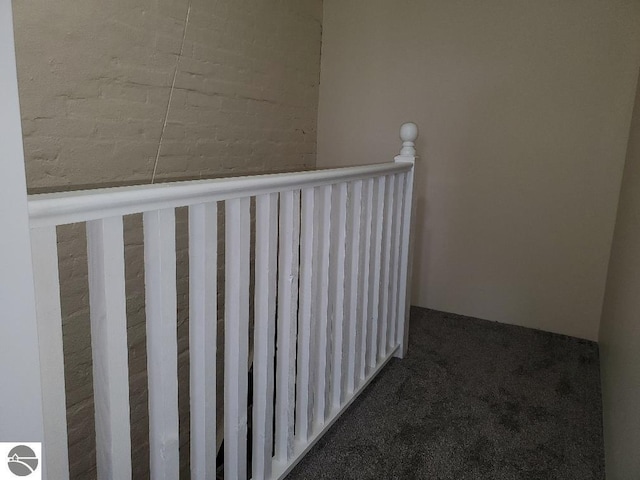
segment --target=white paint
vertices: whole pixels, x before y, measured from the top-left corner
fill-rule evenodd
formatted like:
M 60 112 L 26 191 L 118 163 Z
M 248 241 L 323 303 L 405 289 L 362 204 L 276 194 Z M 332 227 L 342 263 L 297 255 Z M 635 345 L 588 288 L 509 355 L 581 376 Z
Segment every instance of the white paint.
M 189 207 L 189 326 L 190 396 L 190 456 L 191 476 L 193 480 L 203 480 L 215 477 L 217 448 L 216 439 L 216 377 L 217 317 L 217 254 L 218 250 L 217 213 L 217 203 L 207 203 Z
M 164 209 L 143 211 L 151 469 L 152 478 L 175 479 L 179 474 L 177 364 L 175 207 L 189 205 L 191 405 L 191 462 L 193 478 L 207 478 L 215 472 L 216 443 L 217 215 L 217 200 L 231 193 L 225 204 L 225 367 L 224 380 L 225 478 L 247 479 L 247 406 L 249 359 L 250 207 L 254 191 L 233 189 L 260 184 L 256 205 L 253 450 L 252 475 L 255 479 L 279 478 L 301 458 L 399 348 L 394 341 L 395 314 L 402 309 L 392 301 L 402 285 L 402 262 L 408 249 L 397 250 L 401 242 L 401 177 L 408 179 L 413 163 L 399 160 L 396 164 L 333 171 L 319 176 L 313 171 L 299 177 L 307 187 L 278 191 L 292 179 L 287 175 L 217 184 L 221 190 L 208 186 L 206 203 L 194 204 L 191 194 L 173 197 L 172 203 L 156 197 Z M 96 191 L 97 204 L 108 199 L 101 211 L 83 210 L 81 215 L 88 215 L 87 232 L 99 476 L 106 478 L 131 478 L 123 218 L 107 216 L 122 205 L 121 196 L 132 199 L 137 190 Z M 36 200 L 42 214 L 33 228 L 41 333 L 51 332 L 51 341 L 43 341 L 41 347 L 51 377 L 43 381 L 53 417 L 47 423 L 47 434 L 57 442 L 66 437 L 60 308 L 55 227 L 48 224 L 77 214 L 58 210 L 60 197 Z M 139 213 L 150 204 L 144 194 L 137 204 L 127 205 L 127 212 Z M 157 190 L 166 192 L 191 191 L 190 185 L 160 185 Z M 63 474 L 67 463 L 63 450 L 54 467 Z M 76 202 L 93 198 L 89 191 L 75 195 Z M 405 151 L 413 146 L 403 137 Z M 276 279 L 279 311 L 276 319 Z M 403 223 L 403 236 L 409 222 Z
M 402 359 L 408 350 L 408 342 L 411 299 L 410 287 L 412 278 L 412 266 L 414 242 L 414 233 L 412 227 L 412 213 L 415 201 L 413 194 L 415 156 L 409 155 L 399 155 L 395 157 L 395 162 L 402 162 L 410 164 L 412 168 L 406 172 L 403 189 L 402 216 L 402 230 L 399 247 L 400 249 L 399 282 L 397 321 L 397 337 L 400 347 L 396 353 Z M 413 139 L 417 139 L 417 132 Z
M 370 178 L 385 174 L 400 173 L 408 170 L 410 166 L 391 163 L 384 164 L 300 172 L 166 183 L 160 184 L 131 186 L 34 195 L 29 196 L 28 208 L 32 227 L 58 225 L 114 216 L 119 216 L 147 211 L 164 209 L 243 197 L 249 193 L 255 195 L 328 185 L 338 182 Z
M 402 209 L 402 194 L 401 189 L 404 185 L 404 175 L 394 175 L 394 193 L 392 217 L 391 240 L 390 275 L 388 311 L 388 332 L 387 341 L 388 347 L 396 347 L 397 341 L 398 306 L 399 284 L 400 248 Z
M 147 366 L 149 389 L 149 432 L 151 477 L 160 480 L 175 480 L 179 474 L 178 390 L 177 385 L 177 332 L 176 287 L 175 226 L 175 213 L 173 208 L 146 212 L 143 216 L 145 275 L 147 351 Z
M 40 350 L 41 376 L 44 422 L 44 434 L 47 457 L 47 473 L 52 478 L 67 479 L 69 475 L 66 405 L 62 327 L 56 227 L 44 227 L 31 230 L 31 243 L 38 329 L 38 335 Z
M 278 231 L 278 194 L 269 194 L 256 197 L 256 246 L 255 269 L 255 296 L 254 355 L 253 438 L 252 479 L 257 480 L 266 480 L 271 478 L 273 437 L 274 362 L 275 350 L 276 298 Z
M 296 441 L 307 443 L 311 417 L 310 404 L 311 361 L 312 349 L 311 345 L 312 329 L 312 308 L 315 297 L 313 288 L 314 238 L 316 230 L 314 213 L 315 207 L 315 192 L 313 188 L 302 190 L 300 255 L 299 318 L 298 345 L 298 359 L 296 385 Z
M 350 187 L 349 206 L 347 222 L 347 248 L 345 262 L 347 269 L 345 285 L 345 296 L 347 304 L 345 306 L 347 328 L 346 353 L 346 378 L 343 384 L 346 395 L 351 395 L 356 386 L 357 357 L 359 344 L 358 340 L 362 333 L 362 326 L 359 322 L 358 312 L 359 300 L 359 285 L 362 281 L 359 277 L 361 238 L 362 197 L 363 181 L 357 181 L 352 183 Z
M 372 209 L 372 231 L 373 239 L 371 253 L 369 292 L 368 319 L 367 334 L 368 338 L 367 357 L 367 366 L 371 369 L 375 368 L 377 364 L 378 350 L 378 340 L 380 313 L 381 266 L 382 250 L 384 200 L 385 194 L 386 177 L 378 177 L 374 183 L 374 187 Z
M 299 245 L 300 225 L 300 190 L 284 192 L 280 194 L 279 255 L 278 284 L 277 348 L 275 424 L 275 458 L 280 461 L 287 461 L 293 453 L 294 435 L 296 348 L 298 296 Z
M 224 474 L 226 480 L 245 480 L 247 476 L 247 406 L 248 384 L 248 346 L 249 324 L 249 253 L 250 231 L 250 199 L 245 197 L 226 201 L 225 239 L 225 328 L 224 429 L 225 438 L 224 461 L 225 469 Z
M 391 319 L 389 318 L 390 308 L 390 284 L 392 235 L 392 214 L 394 210 L 395 186 L 395 179 L 392 175 L 385 178 L 387 187 L 385 191 L 384 202 L 383 224 L 382 231 L 383 235 L 382 242 L 382 249 L 380 291 L 379 317 L 378 332 L 378 356 L 382 357 L 386 355 L 388 344 L 388 326 Z
M 408 122 L 401 125 L 400 132 L 400 137 L 403 142 L 401 150 L 400 155 L 404 157 L 413 157 L 416 155 L 415 142 L 418 136 L 418 128 L 416 124 L 412 122 Z
M 0 411 L 0 441 L 45 442 L 44 430 L 39 349 L 34 288 L 32 274 L 31 246 L 29 233 L 20 118 L 13 37 L 11 2 L 3 0 L 0 4 L 0 103 L 0 130 L 2 134 L 0 145 L 0 157 L 2 161 L 2 174 L 0 178 L 0 220 L 5 228 L 0 238 L 0 304 L 3 310 L 3 319 L 0 323 L 0 376 L 3 382 L 2 407 Z M 55 478 L 48 471 L 49 458 L 46 443 L 43 448 L 45 472 L 44 478 Z
M 100 479 L 130 479 L 132 470 L 129 400 L 129 387 L 124 252 L 123 217 L 111 217 L 106 219 L 87 222 L 87 254 L 90 304 L 91 338 L 95 416 L 97 472 Z
M 313 415 L 313 429 L 315 433 L 325 424 L 326 410 L 327 349 L 328 343 L 328 326 L 329 266 L 330 246 L 331 186 L 316 188 L 316 210 L 315 215 L 318 231 L 315 257 L 317 264 L 314 265 L 314 269 L 317 273 L 314 289 L 317 293 L 317 303 L 314 308 L 315 328 L 314 394 Z
M 358 306 L 357 321 L 360 327 L 359 331 L 360 335 L 358 343 L 359 347 L 357 355 L 358 386 L 365 379 L 367 366 L 367 356 L 369 341 L 368 332 L 370 331 L 369 322 L 369 306 L 370 299 L 369 276 L 370 270 L 372 222 L 374 179 L 369 179 L 364 181 L 363 196 L 362 219 L 361 226 L 363 243 L 359 261 L 362 274 L 359 279 L 358 286 Z
M 331 358 L 330 365 L 330 386 L 327 391 L 329 404 L 331 410 L 339 409 L 342 402 L 343 353 L 345 297 L 344 293 L 345 283 L 346 220 L 347 214 L 347 183 L 341 183 L 333 188 L 332 209 L 332 233 L 330 255 L 330 282 L 331 288 L 329 297 L 331 342 L 330 354 Z

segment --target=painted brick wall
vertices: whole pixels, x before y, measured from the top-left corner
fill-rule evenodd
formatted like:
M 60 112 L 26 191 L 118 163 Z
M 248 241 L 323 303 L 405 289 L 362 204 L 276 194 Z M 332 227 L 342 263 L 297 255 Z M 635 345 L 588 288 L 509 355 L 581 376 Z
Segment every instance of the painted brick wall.
M 315 164 L 322 9 L 322 0 L 158 0 L 70 1 L 23 0 L 14 2 L 17 59 L 28 184 L 31 192 L 49 191 L 312 168 Z M 83 224 L 58 228 L 65 349 L 69 438 L 72 477 L 86 479 L 95 477 L 95 453 L 86 255 Z M 140 216 L 125 218 L 125 237 L 130 385 L 134 478 L 148 478 L 148 435 L 142 232 Z M 188 282 L 186 214 L 177 211 L 179 387 L 182 477 L 188 478 Z

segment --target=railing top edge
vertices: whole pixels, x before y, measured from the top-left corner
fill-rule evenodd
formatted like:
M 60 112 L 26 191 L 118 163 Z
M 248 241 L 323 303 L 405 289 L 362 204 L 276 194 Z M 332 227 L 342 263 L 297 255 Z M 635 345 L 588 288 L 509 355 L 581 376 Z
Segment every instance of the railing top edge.
M 299 172 L 258 175 L 129 186 L 29 195 L 28 200 L 29 214 L 32 227 L 60 225 L 116 216 L 132 214 L 163 208 L 174 208 L 212 201 L 271 193 L 293 189 L 299 189 L 363 179 L 408 171 L 413 167 L 410 163 L 397 162 Z

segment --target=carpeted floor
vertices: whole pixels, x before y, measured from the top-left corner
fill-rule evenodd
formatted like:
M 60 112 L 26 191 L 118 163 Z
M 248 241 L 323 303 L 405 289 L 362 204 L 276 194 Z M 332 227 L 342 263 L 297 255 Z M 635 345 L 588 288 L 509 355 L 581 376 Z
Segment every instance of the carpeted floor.
M 598 344 L 579 339 L 413 307 L 411 319 L 409 355 L 403 360 L 392 360 L 377 378 L 287 478 L 291 480 L 314 479 L 478 479 L 515 480 L 540 479 L 577 480 L 604 479 Z

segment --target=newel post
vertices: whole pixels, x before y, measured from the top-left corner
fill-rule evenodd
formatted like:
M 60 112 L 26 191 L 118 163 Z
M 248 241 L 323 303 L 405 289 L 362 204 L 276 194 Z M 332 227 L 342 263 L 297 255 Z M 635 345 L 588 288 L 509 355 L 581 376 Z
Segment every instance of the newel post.
M 410 300 L 412 269 L 411 261 L 413 245 L 411 231 L 411 225 L 413 205 L 413 187 L 416 156 L 415 141 L 418 136 L 418 128 L 415 123 L 409 122 L 403 124 L 400 129 L 400 137 L 403 142 L 399 155 L 395 156 L 394 161 L 412 163 L 412 168 L 407 172 L 405 180 L 403 204 L 402 233 L 400 248 L 400 280 L 397 319 L 398 323 L 397 338 L 400 347 L 395 356 L 402 358 L 407 353 L 410 309 Z

